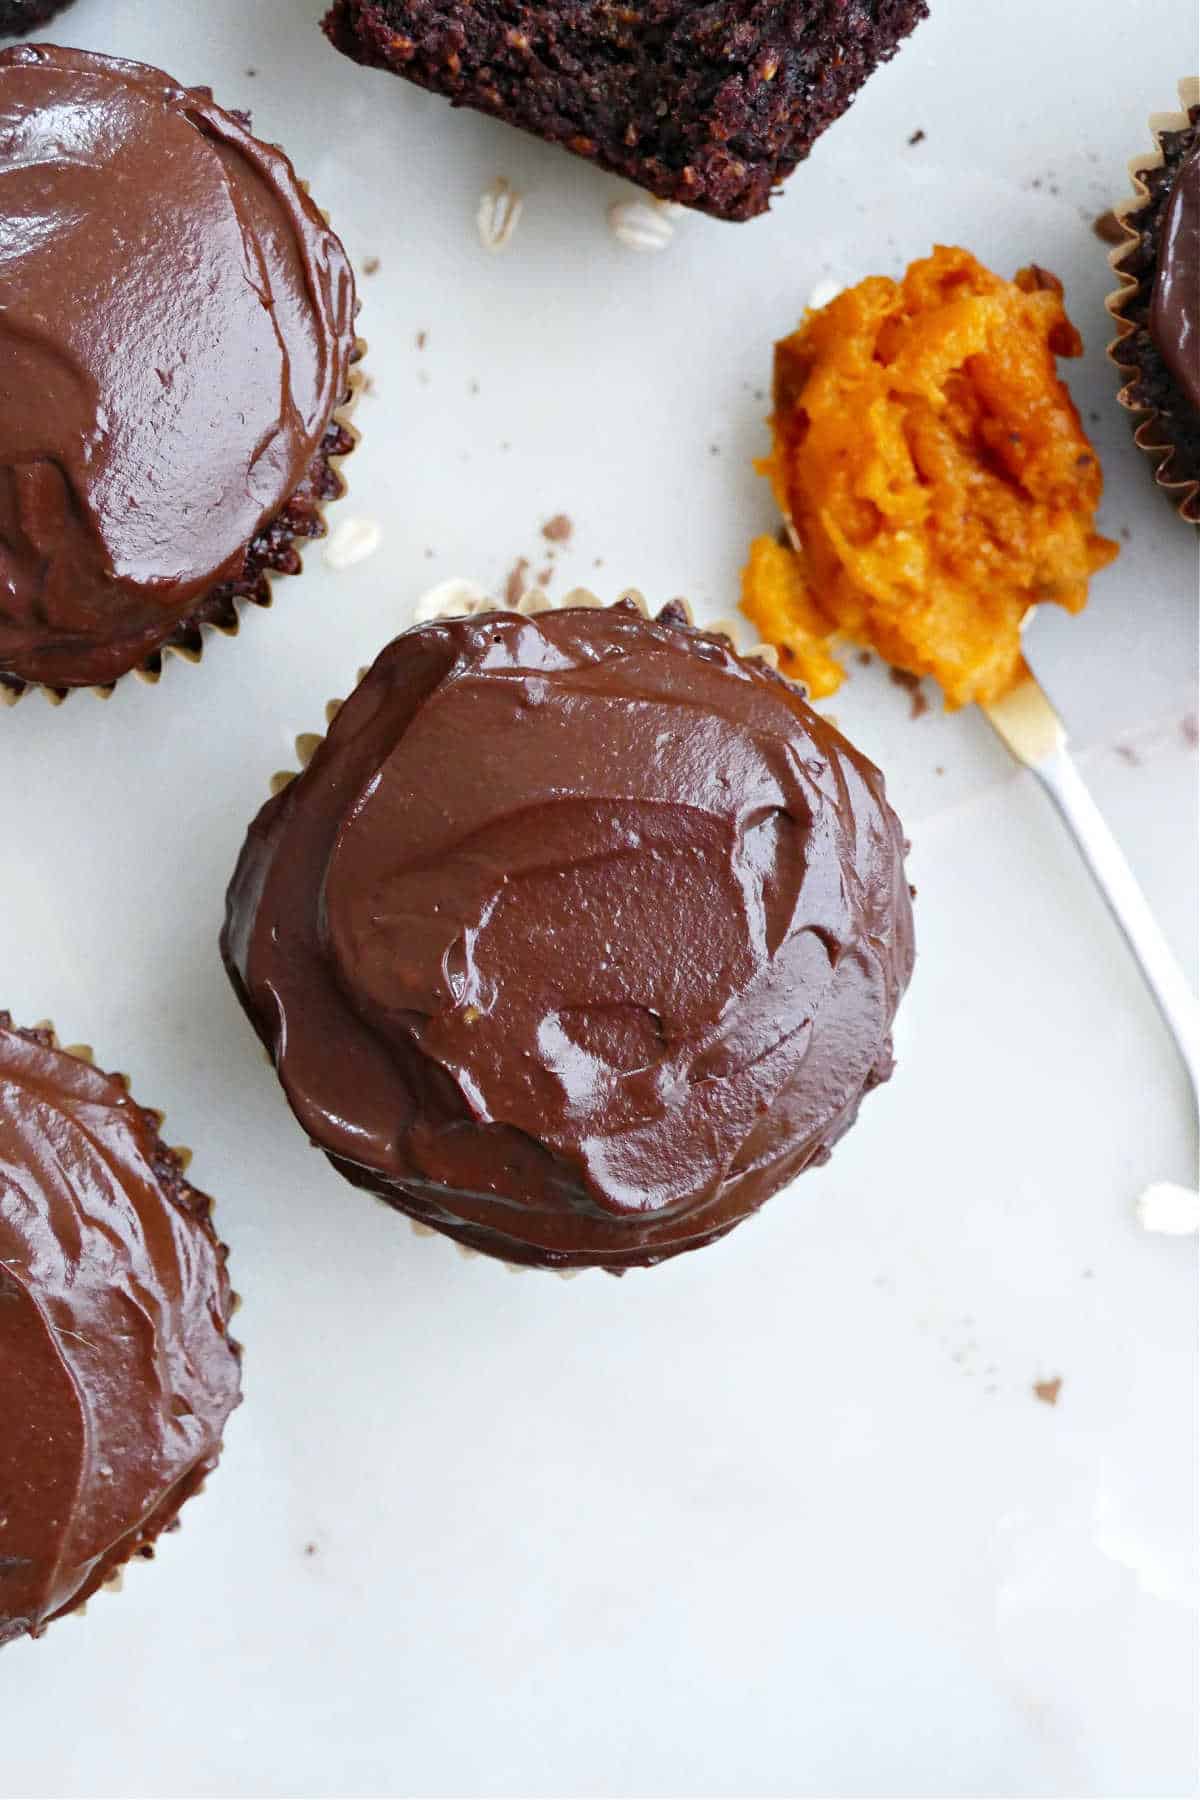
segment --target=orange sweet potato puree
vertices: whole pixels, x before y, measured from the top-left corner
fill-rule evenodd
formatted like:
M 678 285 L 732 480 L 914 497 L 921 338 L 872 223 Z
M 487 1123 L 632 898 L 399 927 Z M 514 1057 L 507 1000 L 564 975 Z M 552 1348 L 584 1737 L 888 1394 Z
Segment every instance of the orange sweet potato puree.
M 829 643 L 840 635 L 871 647 L 895 667 L 939 680 L 949 708 L 1000 697 L 1021 672 L 1020 624 L 1030 604 L 1053 602 L 1077 613 L 1086 602 L 1089 577 L 1115 557 L 1118 547 L 1092 530 L 1103 484 L 1100 467 L 1054 359 L 1080 354 L 1081 341 L 1064 312 L 1060 282 L 1034 267 L 1007 283 L 960 248 L 941 247 L 911 266 L 901 282 L 874 276 L 841 294 L 776 346 L 772 454 L 761 463 L 798 541 L 795 551 L 766 536 L 754 541 L 743 577 L 742 607 L 764 637 L 780 648 L 783 671 L 807 683 L 814 698 L 833 692 L 843 676 Z

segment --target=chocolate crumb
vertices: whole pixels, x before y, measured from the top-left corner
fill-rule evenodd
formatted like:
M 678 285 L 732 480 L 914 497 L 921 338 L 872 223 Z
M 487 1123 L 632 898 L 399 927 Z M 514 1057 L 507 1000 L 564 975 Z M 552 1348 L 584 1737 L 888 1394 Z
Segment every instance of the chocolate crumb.
M 246 76 L 250 78 L 256 77 L 257 73 L 257 69 L 254 67 L 247 67 L 245 71 Z
M 604 565 L 604 559 L 597 557 L 594 561 L 594 567 L 598 569 L 602 568 Z
M 1123 541 L 1127 542 L 1131 541 L 1132 533 L 1128 526 L 1124 525 L 1120 527 L 1120 535 Z
M 945 769 L 943 765 L 935 765 L 935 775 L 940 777 L 945 775 Z
M 792 548 L 790 536 L 786 525 L 780 525 L 777 529 L 775 536 L 775 540 L 781 547 L 788 549 Z
M 1136 767 L 1141 766 L 1142 759 L 1135 747 L 1129 744 L 1116 744 L 1115 749 L 1117 755 L 1130 766 Z
M 921 677 L 909 671 L 894 667 L 889 670 L 889 678 L 892 684 L 910 693 L 910 718 L 915 721 L 929 710 L 929 702 L 921 688 Z
M 528 587 L 527 579 L 529 564 L 527 557 L 517 558 L 507 577 L 504 591 L 506 604 L 510 607 L 515 607 Z
M 856 660 L 862 666 L 870 666 L 873 660 L 871 652 L 867 650 L 861 650 L 857 653 Z
M 1037 1400 L 1047 1405 L 1056 1406 L 1063 1383 L 1063 1377 L 1055 1377 L 1033 1383 L 1032 1390 Z
M 417 332 L 415 340 L 417 350 L 423 350 L 426 346 L 428 339 L 428 333 L 426 329 L 422 329 Z
M 478 395 L 480 391 L 480 384 L 478 379 L 472 379 L 469 384 L 468 390 L 471 395 Z
M 1200 746 L 1200 721 L 1194 713 L 1184 717 L 1180 724 L 1180 728 L 1185 744 L 1194 749 Z
M 364 259 L 362 266 L 362 273 L 366 276 L 372 276 L 378 272 L 381 266 L 380 258 L 376 256 L 369 256 Z
M 543 588 L 549 585 L 553 578 L 555 572 L 552 565 L 548 565 L 539 572 L 537 578 L 537 584 Z
M 926 132 L 923 128 L 918 128 L 912 132 L 907 141 L 909 146 L 914 146 L 926 140 Z
M 717 457 L 721 454 L 719 445 L 715 442 L 709 444 L 709 454 L 713 457 Z
M 542 536 L 551 543 L 564 543 L 570 540 L 573 532 L 573 525 L 571 519 L 566 515 L 561 513 L 553 516 L 542 528 Z
M 318 1547 L 317 1543 L 310 1541 L 304 1545 L 304 1555 L 307 1557 L 314 1557 L 318 1552 Z
M 1110 208 L 1097 216 L 1093 222 L 1093 229 L 1096 236 L 1106 243 L 1113 245 L 1123 243 L 1127 235 L 1120 221 Z

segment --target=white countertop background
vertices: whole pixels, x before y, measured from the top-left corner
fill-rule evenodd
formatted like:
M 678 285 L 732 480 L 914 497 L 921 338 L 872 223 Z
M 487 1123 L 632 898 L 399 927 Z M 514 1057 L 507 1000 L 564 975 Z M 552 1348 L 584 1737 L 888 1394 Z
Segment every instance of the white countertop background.
M 1081 619 L 1040 615 L 1029 649 L 1166 930 L 1196 972 L 1196 543 L 1155 490 L 1115 401 L 1103 299 L 1113 282 L 1091 220 L 1126 189 L 1125 165 L 1197 56 L 1187 0 L 945 0 L 792 179 L 769 218 L 736 228 L 688 215 L 661 256 L 636 256 L 609 235 L 605 207 L 631 191 L 577 161 L 336 56 L 315 28 L 322 0 L 78 0 L 57 38 L 158 63 L 243 108 L 291 153 L 359 265 L 371 381 L 340 517 L 377 519 L 385 540 L 372 560 L 335 574 L 312 547 L 306 573 L 191 667 L 52 710 L 36 695 L 0 717 L 2 1005 L 94 1047 L 196 1152 L 192 1178 L 215 1195 L 243 1307 L 247 1394 L 216 1477 L 125 1591 L 0 1656 L 0 1795 L 13 1796 L 1187 1795 L 1196 1787 L 1196 1244 L 1142 1234 L 1132 1204 L 1151 1180 L 1194 1180 L 1196 1140 L 1184 1081 L 1122 945 L 1047 805 L 974 715 L 909 717 L 908 696 L 861 667 L 827 709 L 883 768 L 914 845 L 919 963 L 899 1027 L 900 1068 L 832 1158 L 718 1246 L 646 1273 L 563 1282 L 461 1257 L 344 1184 L 304 1142 L 221 973 L 215 945 L 226 879 L 267 780 L 436 580 L 467 574 L 497 586 L 555 512 L 576 522 L 553 584 L 690 595 L 703 617 L 731 611 L 747 541 L 775 520 L 749 459 L 763 450 L 771 350 L 820 282 L 899 270 L 934 241 L 962 242 L 1007 275 L 1031 259 L 1057 270 L 1088 349 L 1069 377 L 1106 466 L 1105 527 L 1128 538 Z M 524 218 L 506 254 L 485 256 L 473 220 L 481 189 L 502 173 L 525 192 Z M 1058 1404 L 1039 1403 L 1031 1384 L 1059 1375 Z

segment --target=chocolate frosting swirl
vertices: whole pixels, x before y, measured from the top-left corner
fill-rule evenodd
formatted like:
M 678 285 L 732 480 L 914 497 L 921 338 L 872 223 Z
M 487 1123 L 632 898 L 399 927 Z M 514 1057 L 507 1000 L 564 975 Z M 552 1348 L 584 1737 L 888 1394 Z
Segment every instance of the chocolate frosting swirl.
M 178 1158 L 158 1140 L 155 1117 L 133 1102 L 121 1081 L 56 1048 L 48 1032 L 21 1032 L 0 1012 L 0 1644 L 78 1606 L 119 1565 L 150 1544 L 216 1464 L 225 1420 L 239 1399 L 239 1355 L 225 1332 L 231 1300 L 224 1255 L 208 1222 L 208 1203 L 183 1180 Z
M 229 892 L 223 955 L 302 1125 L 342 1172 L 420 1220 L 509 1260 L 561 1266 L 646 1264 L 716 1238 L 827 1149 L 854 1119 L 862 1094 L 891 1071 L 890 1023 L 911 971 L 914 946 L 900 832 L 877 771 L 775 675 L 666 615 L 655 623 L 623 606 L 431 624 L 406 633 L 384 651 L 336 720 L 308 769 L 265 807 L 252 827 Z
M 1149 324 L 1152 337 L 1190 409 L 1200 415 L 1200 143 L 1195 144 L 1183 162 L 1173 184 L 1164 219 L 1158 253 Z
M 184 88 L 156 69 L 80 51 L 37 45 L 0 51 L 0 398 L 0 673 L 51 684 L 108 683 L 153 652 L 209 589 L 240 574 L 247 545 L 296 490 L 344 393 L 354 341 L 354 286 L 347 258 L 280 151 L 261 143 L 203 90 Z

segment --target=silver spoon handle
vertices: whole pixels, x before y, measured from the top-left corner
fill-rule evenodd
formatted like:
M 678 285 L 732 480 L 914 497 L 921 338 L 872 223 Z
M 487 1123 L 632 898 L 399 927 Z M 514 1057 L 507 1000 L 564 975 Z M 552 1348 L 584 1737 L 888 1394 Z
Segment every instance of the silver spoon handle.
M 1138 963 L 1191 1080 L 1194 1100 L 1200 1101 L 1200 1004 L 1177 962 L 1119 846 L 1070 757 L 1064 726 L 1031 670 L 1024 664 L 1019 679 L 1002 699 L 983 706 L 986 715 L 1013 755 L 1035 774 L 1053 800 Z
M 1095 803 L 1064 743 L 1030 766 L 1054 802 L 1137 961 L 1190 1076 L 1195 1096 L 1200 1100 L 1200 1006 L 1161 929 L 1115 837 Z

